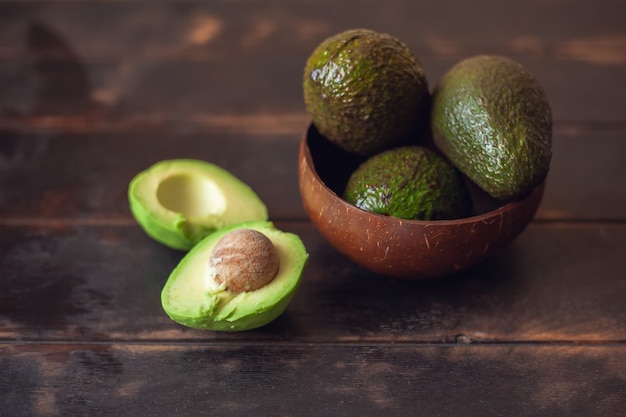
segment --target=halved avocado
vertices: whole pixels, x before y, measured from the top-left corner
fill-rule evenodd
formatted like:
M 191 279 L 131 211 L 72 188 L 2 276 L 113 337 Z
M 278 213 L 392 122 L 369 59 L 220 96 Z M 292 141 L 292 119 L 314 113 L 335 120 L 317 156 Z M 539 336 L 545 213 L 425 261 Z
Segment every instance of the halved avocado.
M 295 294 L 299 285 L 308 254 L 301 240 L 297 235 L 277 230 L 271 221 L 264 222 L 249 222 L 218 230 L 204 239 L 187 253 L 170 275 L 162 291 L 161 298 L 163 309 L 172 320 L 189 327 L 206 330 L 223 331 L 241 331 L 260 327 L 272 321 L 283 313 Z M 228 290 L 225 285 L 216 283 L 213 278 L 209 262 L 214 249 L 222 237 L 235 230 L 246 228 L 258 231 L 270 239 L 278 254 L 279 260 L 278 272 L 272 281 L 259 289 L 235 293 Z
M 221 167 L 204 161 L 192 159 L 173 159 L 156 163 L 133 178 L 129 184 L 128 195 L 131 211 L 137 221 L 149 236 L 161 243 L 174 249 L 188 250 L 205 237 L 218 229 L 245 222 L 268 220 L 267 208 L 258 196 L 249 186 Z

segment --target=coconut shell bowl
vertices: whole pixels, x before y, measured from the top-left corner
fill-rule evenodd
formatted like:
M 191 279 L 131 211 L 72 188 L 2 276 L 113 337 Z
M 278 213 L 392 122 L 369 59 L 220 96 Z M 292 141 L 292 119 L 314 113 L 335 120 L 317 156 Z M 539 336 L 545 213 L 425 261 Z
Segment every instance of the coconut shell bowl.
M 340 197 L 351 172 L 363 161 L 331 145 L 311 124 L 302 138 L 299 153 L 299 186 L 304 207 L 312 222 L 329 244 L 352 261 L 374 272 L 393 277 L 418 280 L 447 276 L 474 266 L 499 252 L 516 238 L 527 226 L 534 217 L 543 196 L 544 184 L 540 185 L 524 198 L 509 202 L 496 201 L 474 187 L 472 193 L 474 212 L 473 216 L 459 219 L 426 221 L 405 220 L 367 212 L 347 202 Z

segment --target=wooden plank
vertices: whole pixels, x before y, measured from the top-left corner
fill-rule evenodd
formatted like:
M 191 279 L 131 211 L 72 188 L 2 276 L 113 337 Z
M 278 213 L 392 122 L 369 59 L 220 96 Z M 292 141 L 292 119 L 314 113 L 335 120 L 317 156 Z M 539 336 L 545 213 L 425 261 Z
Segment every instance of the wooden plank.
M 196 158 L 209 161 L 225 168 L 255 189 L 266 204 L 272 218 L 305 218 L 298 191 L 297 162 L 299 135 L 290 136 L 223 134 L 218 132 L 210 135 L 188 135 L 184 134 L 164 135 L 73 135 L 57 137 L 39 136 L 8 136 L 15 144 L 7 150 L 9 168 L 0 179 L 0 189 L 4 190 L 0 198 L 0 216 L 24 218 L 62 218 L 131 219 L 127 195 L 128 184 L 136 174 L 162 159 L 185 158 Z
M 0 1 L 0 410 L 2 415 L 232 415 L 413 415 L 618 416 L 626 403 L 626 312 L 623 306 L 626 243 L 624 139 L 626 36 L 623 21 L 626 5 L 622 0 L 483 2 L 389 0 L 385 3 L 318 0 L 219 1 Z M 309 52 L 326 36 L 357 25 L 390 32 L 406 41 L 422 60 L 432 85 L 456 60 L 477 53 L 505 53 L 523 62 L 547 89 L 555 115 L 554 157 L 546 194 L 536 222 L 507 250 L 484 264 L 453 277 L 423 282 L 398 281 L 364 271 L 331 249 L 307 221 L 297 193 L 296 160 L 298 140 L 306 124 L 300 89 L 302 67 Z M 159 295 L 167 276 L 183 255 L 149 239 L 130 218 L 125 191 L 131 177 L 155 161 L 175 157 L 197 157 L 221 164 L 254 187 L 266 202 L 279 227 L 301 235 L 311 255 L 302 287 L 284 315 L 264 328 L 236 335 L 188 330 L 170 321 L 160 307 Z
M 354 4 L 349 2 L 333 5 L 333 15 L 314 2 L 258 4 L 250 3 L 243 9 L 236 3 L 158 3 L 146 10 L 145 4 L 121 2 L 77 3 L 0 4 L 0 44 L 0 115 L 90 114 L 123 115 L 148 113 L 151 118 L 167 117 L 190 122 L 189 114 L 230 114 L 303 113 L 301 78 L 306 58 L 324 37 L 349 27 L 366 26 L 380 30 L 391 29 L 411 47 L 422 60 L 431 86 L 459 59 L 478 53 L 498 53 L 513 56 L 528 68 L 546 88 L 554 109 L 555 121 L 581 121 L 624 122 L 625 90 L 626 37 L 621 17 L 626 8 L 623 3 L 607 0 L 603 6 L 581 1 L 541 5 L 542 13 L 536 13 L 538 3 L 521 1 L 516 6 L 492 4 L 483 11 L 471 4 L 453 5 L 434 2 L 424 5 L 402 0 L 384 14 L 361 15 L 353 12 Z M 533 21 L 533 32 L 528 32 L 528 19 Z
M 537 214 L 539 219 L 567 219 L 571 220 L 582 219 L 623 220 L 626 215 L 626 166 L 621 160 L 619 149 L 624 149 L 626 136 L 623 131 L 592 132 L 579 132 L 575 130 L 558 132 L 553 139 L 553 155 L 543 202 Z
M 0 338 L 6 340 L 132 340 L 261 341 L 291 340 L 306 343 L 366 342 L 374 343 L 462 341 L 469 342 L 581 342 L 626 341 L 626 312 L 623 307 L 626 242 L 626 226 L 601 224 L 533 224 L 522 234 L 514 244 L 498 256 L 473 269 L 455 276 L 431 281 L 412 282 L 382 277 L 359 268 L 329 247 L 308 222 L 288 223 L 278 222 L 277 227 L 299 234 L 311 255 L 300 290 L 284 315 L 267 327 L 245 333 L 229 334 L 190 330 L 171 322 L 161 309 L 160 292 L 168 276 L 182 255 L 151 240 L 137 227 L 108 225 L 79 227 L 61 223 L 45 227 L 0 227 Z
M 297 160 L 300 132 L 296 131 L 287 134 L 272 130 L 280 119 L 270 117 L 254 119 L 268 129 L 266 133 L 233 133 L 227 131 L 232 119 L 223 120 L 223 128 L 216 124 L 210 132 L 202 133 L 179 130 L 167 132 L 127 133 L 120 132 L 96 134 L 83 133 L 67 134 L 23 133 L 9 129 L 0 130 L 0 167 L 4 170 L 0 180 L 0 218 L 7 222 L 53 219 L 132 221 L 127 200 L 127 186 L 132 177 L 159 160 L 184 157 L 200 158 L 223 166 L 254 188 L 267 205 L 272 219 L 306 219 L 298 188 Z M 544 200 L 537 216 L 542 219 L 604 220 L 624 219 L 626 212 L 626 196 L 618 185 L 626 183 L 626 168 L 620 156 L 626 154 L 626 142 L 621 131 L 598 132 L 574 129 L 556 132 L 554 140 L 554 156 Z
M 128 58 L 133 56 L 214 58 L 254 50 L 261 52 L 308 50 L 323 38 L 351 27 L 365 27 L 392 33 L 413 47 L 423 56 L 444 56 L 459 55 L 464 49 L 474 52 L 486 48 L 503 53 L 518 55 L 553 56 L 603 62 L 624 62 L 624 30 L 622 17 L 626 11 L 626 6 L 618 0 L 601 0 L 591 4 L 583 0 L 573 0 L 547 3 L 539 0 L 505 4 L 496 0 L 484 1 L 479 4 L 430 0 L 417 3 L 410 0 L 389 0 L 382 9 L 376 0 L 335 2 L 331 0 L 303 1 L 221 1 L 152 2 L 147 7 L 145 2 L 122 1 L 110 2 L 58 2 L 32 2 L 0 1 L 0 55 L 8 56 L 19 51 L 28 32 L 36 24 L 43 25 L 74 45 L 78 54 L 87 59 L 114 57 Z
M 532 345 L 446 346 L 295 345 L 281 343 L 274 345 L 152 345 L 112 344 L 92 345 L 70 344 L 35 345 L 31 344 L 0 345 L 0 406 L 11 416 L 86 415 L 94 416 L 177 415 L 282 416 L 286 415 L 313 416 L 346 415 L 378 416 L 383 415 L 492 416 L 506 415 L 542 417 L 581 416 L 617 416 L 622 414 L 626 396 L 626 359 L 621 345 L 571 346 Z
M 0 126 L 21 121 L 23 117 L 72 115 L 83 117 L 85 125 L 94 128 L 105 126 L 116 127 L 121 117 L 123 124 L 141 117 L 164 124 L 202 126 L 202 117 L 213 115 L 275 115 L 283 117 L 295 114 L 305 119 L 305 112 L 302 94 L 302 74 L 309 51 L 272 57 L 251 54 L 214 62 L 202 61 L 134 60 L 100 63 L 73 61 L 43 61 L 34 67 L 31 59 L 0 61 L 0 87 L 4 92 L 0 98 Z M 554 120 L 557 124 L 576 122 L 618 123 L 623 129 L 626 91 L 623 66 L 608 66 L 567 60 L 520 57 L 516 59 L 531 71 L 546 91 L 552 107 Z M 461 58 L 426 58 L 422 62 L 431 87 Z

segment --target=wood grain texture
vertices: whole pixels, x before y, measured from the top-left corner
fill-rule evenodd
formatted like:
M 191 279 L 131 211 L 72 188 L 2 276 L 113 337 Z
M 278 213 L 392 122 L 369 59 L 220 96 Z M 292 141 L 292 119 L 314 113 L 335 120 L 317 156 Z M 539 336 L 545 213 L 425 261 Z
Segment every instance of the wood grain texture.
M 363 27 L 392 32 L 409 45 L 423 62 L 431 86 L 459 59 L 479 53 L 496 53 L 512 56 L 526 66 L 546 88 L 558 122 L 589 121 L 608 123 L 624 122 L 625 90 L 626 37 L 621 18 L 626 8 L 621 1 L 606 1 L 592 5 L 579 0 L 560 3 L 525 2 L 515 5 L 486 4 L 482 6 L 470 3 L 461 6 L 452 2 L 414 2 L 403 0 L 382 6 L 371 2 L 371 13 L 355 13 L 351 2 L 244 2 L 213 2 L 157 3 L 146 10 L 145 4 L 130 2 L 103 2 L 92 4 L 82 2 L 0 3 L 0 92 L 0 115 L 105 115 L 109 126 L 121 115 L 126 121 L 136 115 L 165 123 L 170 120 L 197 125 L 198 114 L 303 114 L 301 79 L 306 58 L 324 38 L 347 28 Z
M 286 134 L 251 132 L 238 134 L 219 131 L 202 134 L 195 132 L 116 133 L 98 134 L 68 134 L 24 133 L 20 130 L 0 128 L 0 168 L 4 169 L 0 181 L 0 223 L 39 222 L 54 219 L 74 220 L 78 222 L 102 221 L 132 223 L 127 197 L 127 185 L 135 175 L 159 160 L 186 157 L 202 159 L 222 166 L 250 185 L 267 204 L 271 219 L 306 219 L 298 188 L 297 159 L 300 133 Z M 616 191 L 620 184 L 626 184 L 626 166 L 620 156 L 626 154 L 626 140 L 621 132 L 599 132 L 586 130 L 556 132 L 553 145 L 554 155 L 543 202 L 538 213 L 539 219 L 604 220 L 621 219 L 626 211 L 626 194 Z
M 38 66 L 33 66 L 31 57 L 18 61 L 0 61 L 0 85 L 4 91 L 0 105 L 1 123 L 6 124 L 19 124 L 27 130 L 31 117 L 36 129 L 38 118 L 54 116 L 63 123 L 62 116 L 79 116 L 83 123 L 82 128 L 105 129 L 112 130 L 144 120 L 148 130 L 153 123 L 162 128 L 180 125 L 202 128 L 211 115 L 230 116 L 261 116 L 269 114 L 280 116 L 305 118 L 304 104 L 302 96 L 302 80 L 304 64 L 313 47 L 295 56 L 285 55 L 275 57 L 259 54 L 251 54 L 215 62 L 152 60 L 146 62 L 130 61 L 99 63 L 42 60 Z M 626 104 L 625 72 L 619 67 L 565 60 L 520 57 L 516 59 L 529 70 L 546 90 L 557 124 L 579 122 L 623 125 L 625 121 L 622 110 Z M 461 58 L 444 58 L 434 57 L 421 60 L 431 88 Z
M 529 0 L 524 2 L 431 0 L 343 1 L 324 0 L 38 1 L 0 0 L 0 416 L 128 415 L 331 416 L 622 416 L 626 402 L 626 257 L 626 166 L 623 161 L 626 150 L 626 3 L 621 0 Z M 479 53 L 505 54 L 524 64 L 545 88 L 554 111 L 554 154 L 543 203 L 534 222 L 509 248 L 478 267 L 449 278 L 414 283 L 385 277 L 361 269 L 330 248 L 306 218 L 297 189 L 298 141 L 309 123 L 302 100 L 301 80 L 305 59 L 325 37 L 353 27 L 367 27 L 395 35 L 408 44 L 422 62 L 431 86 L 458 60 Z M 131 218 L 126 195 L 129 179 L 156 161 L 180 157 L 204 158 L 231 171 L 258 191 L 278 227 L 301 235 L 310 255 L 301 288 L 285 313 L 270 325 L 249 332 L 230 334 L 190 330 L 170 321 L 160 306 L 160 290 L 182 255 L 151 240 Z
M 545 345 L 446 346 L 294 345 L 169 345 L 153 346 L 130 344 L 68 345 L 42 345 L 16 344 L 0 346 L 0 368 L 4 374 L 0 384 L 0 404 L 11 416 L 84 415 L 96 416 L 129 415 L 169 416 L 174 415 L 284 416 L 296 414 L 300 416 L 376 415 L 498 416 L 502 415 L 562 417 L 574 415 L 620 416 L 626 401 L 626 360 L 621 346 L 607 345 L 568 347 Z
M 583 0 L 570 0 L 546 3 L 540 0 L 506 4 L 494 1 L 475 2 L 390 0 L 382 4 L 374 0 L 356 2 L 327 0 L 305 1 L 271 0 L 260 3 L 256 1 L 186 1 L 182 2 L 152 1 L 149 8 L 141 1 L 94 2 L 90 1 L 59 2 L 55 1 L 24 2 L 3 0 L 0 4 L 0 39 L 3 55 L 9 56 L 20 51 L 23 32 L 34 22 L 42 22 L 76 43 L 79 54 L 88 60 L 141 55 L 149 57 L 182 58 L 188 57 L 214 59 L 228 54 L 251 51 L 294 51 L 310 48 L 323 37 L 351 27 L 365 27 L 390 32 L 418 50 L 420 55 L 439 56 L 459 55 L 463 50 L 474 52 L 481 47 L 518 55 L 553 56 L 601 62 L 623 62 L 624 32 L 622 17 L 626 8 L 620 0 L 600 0 L 592 4 Z
M 626 227 L 622 225 L 533 225 L 507 250 L 478 267 L 452 277 L 422 282 L 410 282 L 376 275 L 358 267 L 330 248 L 308 222 L 288 223 L 277 222 L 277 226 L 301 236 L 310 254 L 302 285 L 286 313 L 270 326 L 250 332 L 229 334 L 189 330 L 170 321 L 161 309 L 160 292 L 168 276 L 183 255 L 151 241 L 138 227 L 92 226 L 0 227 L 0 251 L 6 255 L 0 262 L 4 290 L 0 295 L 0 338 L 7 340 L 134 340 L 157 341 L 211 340 L 231 341 L 254 340 L 276 341 L 294 340 L 319 343 L 354 342 L 385 343 L 396 342 L 453 342 L 457 339 L 478 342 L 579 342 L 626 341 L 626 313 L 623 308 L 623 294 L 626 288 L 623 272 L 626 268 Z

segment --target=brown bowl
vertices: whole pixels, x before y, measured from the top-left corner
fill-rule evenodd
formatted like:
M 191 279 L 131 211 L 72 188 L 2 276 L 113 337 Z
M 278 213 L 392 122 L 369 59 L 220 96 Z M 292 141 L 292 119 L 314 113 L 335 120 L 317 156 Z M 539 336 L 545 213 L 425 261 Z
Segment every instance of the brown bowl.
M 331 144 L 311 124 L 301 141 L 299 156 L 299 187 L 304 207 L 313 223 L 330 245 L 356 263 L 372 271 L 386 275 L 410 279 L 424 279 L 444 276 L 460 271 L 477 264 L 502 249 L 521 233 L 533 218 L 542 199 L 544 186 L 540 185 L 525 198 L 506 203 L 499 202 L 474 188 L 472 192 L 475 215 L 463 219 L 427 221 L 405 220 L 367 212 L 347 202 L 340 197 L 350 174 L 362 160 L 340 150 Z

